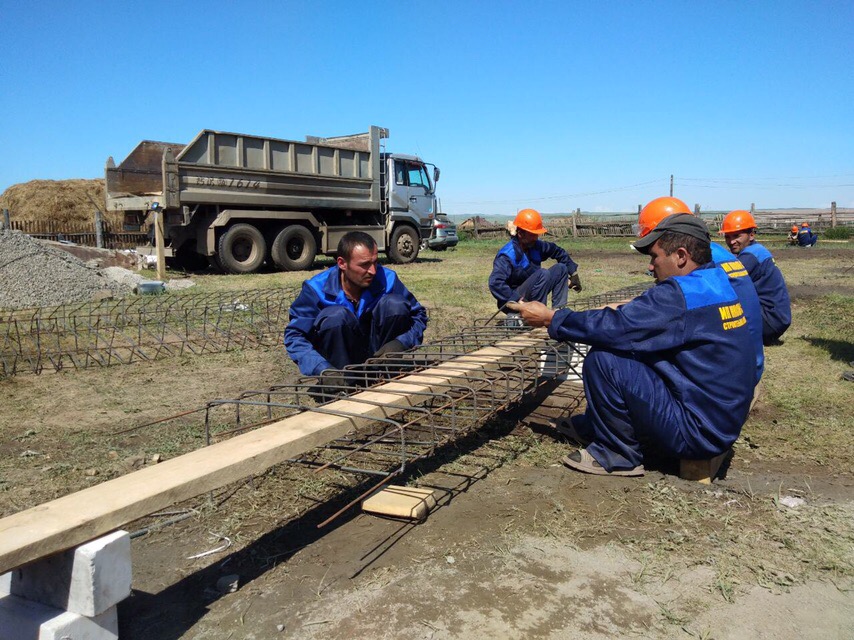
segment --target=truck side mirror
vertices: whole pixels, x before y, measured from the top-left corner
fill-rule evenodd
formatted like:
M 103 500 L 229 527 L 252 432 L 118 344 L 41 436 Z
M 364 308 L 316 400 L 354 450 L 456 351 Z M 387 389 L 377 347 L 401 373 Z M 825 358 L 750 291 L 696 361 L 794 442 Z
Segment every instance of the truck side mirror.
M 440 175 L 440 171 L 439 168 L 434 166 L 433 173 L 433 180 L 436 184 L 439 180 Z

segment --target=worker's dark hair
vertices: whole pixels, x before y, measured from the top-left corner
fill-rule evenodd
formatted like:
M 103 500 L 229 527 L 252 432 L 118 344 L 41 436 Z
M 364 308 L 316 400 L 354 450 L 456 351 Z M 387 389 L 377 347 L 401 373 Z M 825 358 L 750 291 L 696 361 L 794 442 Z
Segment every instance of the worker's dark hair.
M 665 231 L 658 240 L 657 243 L 665 255 L 670 255 L 681 247 L 685 248 L 691 257 L 693 261 L 700 265 L 704 265 L 712 260 L 710 243 L 693 236 L 677 232 Z
M 358 231 L 352 231 L 345 234 L 340 240 L 337 248 L 336 257 L 342 258 L 348 263 L 355 247 L 360 245 L 366 247 L 370 252 L 378 246 L 376 242 L 371 236 L 364 232 Z

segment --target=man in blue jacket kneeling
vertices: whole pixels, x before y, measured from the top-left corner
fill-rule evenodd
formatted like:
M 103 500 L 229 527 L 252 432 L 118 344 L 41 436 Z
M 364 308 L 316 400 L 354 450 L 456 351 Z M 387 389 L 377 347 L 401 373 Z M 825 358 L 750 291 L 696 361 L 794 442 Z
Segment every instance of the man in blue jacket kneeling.
M 747 417 L 754 390 L 761 372 L 761 332 L 749 330 L 748 324 L 761 323 L 760 303 L 754 287 L 733 287 L 734 280 L 712 262 L 708 229 L 698 217 L 682 213 L 665 218 L 653 231 L 634 243 L 634 247 L 650 257 L 650 269 L 656 277 L 656 286 L 621 307 L 587 311 L 551 310 L 536 302 L 519 304 L 522 317 L 532 326 L 547 326 L 552 339 L 585 343 L 592 347 L 584 362 L 583 379 L 587 403 L 586 413 L 572 420 L 573 437 L 583 448 L 562 459 L 568 467 L 592 474 L 630 476 L 644 475 L 644 450 L 675 458 L 708 459 L 727 451 L 736 440 Z
M 298 366 L 301 373 L 308 376 L 322 376 L 323 382 L 333 388 L 347 386 L 349 382 L 340 370 L 350 364 L 361 364 L 371 357 L 407 350 L 421 344 L 427 321 L 427 312 L 400 280 L 395 272 L 378 264 L 378 246 L 371 236 L 362 232 L 349 232 L 342 237 L 337 249 L 336 265 L 304 282 L 301 292 L 291 306 L 289 313 L 290 321 L 284 333 L 284 343 L 288 354 Z
M 515 234 L 507 244 L 499 250 L 494 260 L 488 283 L 490 291 L 497 302 L 499 309 L 504 309 L 507 303 L 521 300 L 546 302 L 551 295 L 552 309 L 566 305 L 569 287 L 580 293 L 582 286 L 577 272 L 578 266 L 564 249 L 553 243 L 544 241 L 539 238 L 547 232 L 539 212 L 533 209 L 524 209 L 518 213 L 513 222 Z M 557 263 L 546 269 L 541 266 L 542 262 L 552 257 Z

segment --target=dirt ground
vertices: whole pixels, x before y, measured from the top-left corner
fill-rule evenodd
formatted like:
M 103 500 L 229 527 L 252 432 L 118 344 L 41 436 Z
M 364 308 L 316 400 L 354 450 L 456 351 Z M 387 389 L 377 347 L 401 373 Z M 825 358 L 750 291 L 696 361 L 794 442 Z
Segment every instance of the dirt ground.
M 725 478 L 707 486 L 680 480 L 667 465 L 655 467 L 642 479 L 599 478 L 572 473 L 558 462 L 572 448 L 529 413 L 537 403 L 522 408 L 449 447 L 414 470 L 404 481 L 438 490 L 440 506 L 420 525 L 367 516 L 353 508 L 327 526 L 317 526 L 365 489 L 345 477 L 300 474 L 285 466 L 127 527 L 139 532 L 175 515 L 186 519 L 133 538 L 134 594 L 119 606 L 122 639 L 411 638 L 849 638 L 854 637 L 854 485 L 850 412 L 852 390 L 812 367 L 823 359 L 854 359 L 852 342 L 831 344 L 816 334 L 830 306 L 813 313 L 812 301 L 833 292 L 854 297 L 854 277 L 846 271 L 852 252 L 827 250 L 820 281 L 810 280 L 800 261 L 805 252 L 782 252 L 777 256 L 792 291 L 796 321 L 782 346 L 769 348 L 766 389 L 740 439 Z M 8 514 L 124 472 L 170 441 L 160 430 L 116 435 L 122 429 L 296 375 L 281 350 L 221 354 L 117 368 L 20 377 L 2 381 L 0 513 Z M 809 369 L 828 400 L 820 424 L 813 415 L 794 423 L 787 411 L 786 397 L 793 360 L 800 376 Z M 637 269 L 637 261 L 592 251 L 582 257 L 624 274 Z M 828 444 L 816 454 L 804 429 L 820 434 Z M 436 304 L 439 323 L 462 312 Z M 231 547 L 193 560 L 189 556 L 220 548 L 228 537 Z M 818 249 L 807 260 L 822 259 Z

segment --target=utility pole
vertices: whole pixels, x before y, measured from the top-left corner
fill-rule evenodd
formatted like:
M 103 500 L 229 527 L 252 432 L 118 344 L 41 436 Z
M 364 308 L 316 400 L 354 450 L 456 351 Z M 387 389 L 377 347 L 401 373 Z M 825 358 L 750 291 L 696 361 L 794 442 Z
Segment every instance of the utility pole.
M 670 176 L 670 195 L 672 198 L 674 189 L 673 190 L 674 184 L 674 177 L 672 173 Z

